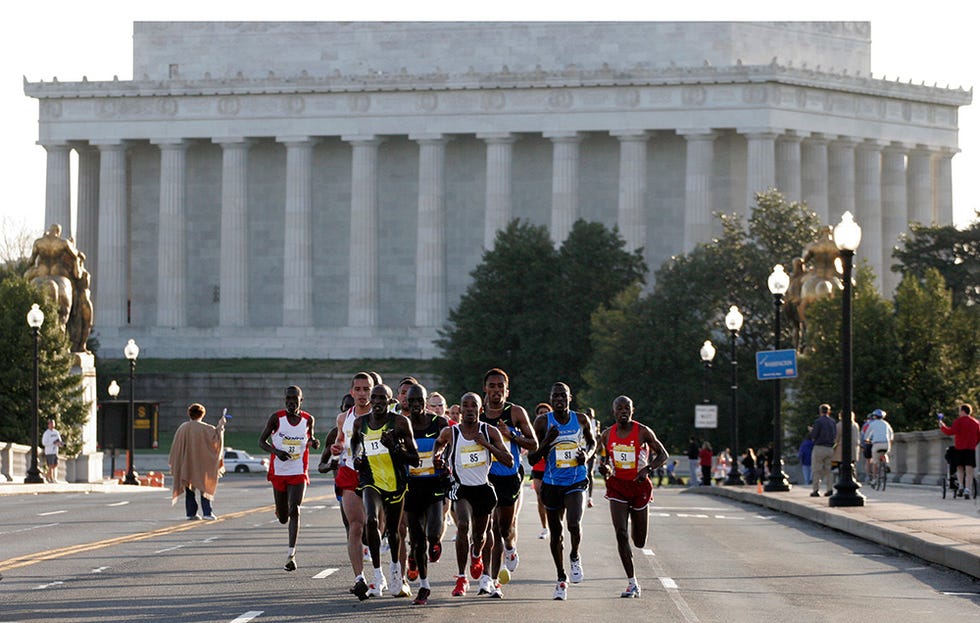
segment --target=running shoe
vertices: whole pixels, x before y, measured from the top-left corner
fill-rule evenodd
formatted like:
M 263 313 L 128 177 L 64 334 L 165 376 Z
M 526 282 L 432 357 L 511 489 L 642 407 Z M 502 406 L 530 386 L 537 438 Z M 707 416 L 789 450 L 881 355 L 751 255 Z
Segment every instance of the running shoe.
M 567 600 L 567 585 L 565 581 L 558 581 L 556 585 L 553 597 L 554 600 Z
M 189 515 L 185 518 L 189 521 L 201 520 L 201 517 L 197 515 Z
M 592 508 L 594 507 L 594 503 L 593 498 L 589 497 L 587 501 L 587 506 L 588 508 Z
M 570 579 L 572 583 L 580 583 L 584 578 L 583 570 L 580 559 L 570 560 Z
M 620 598 L 640 598 L 641 594 L 641 590 L 639 585 L 631 582 L 625 591 L 621 593 Z
M 415 605 L 426 605 L 428 598 L 431 594 L 431 590 L 426 587 L 420 587 L 417 596 L 412 603 Z
M 217 519 L 217 516 L 212 513 L 213 514 L 204 515 L 203 518 L 205 520 L 210 520 L 212 521 Z
M 442 550 L 441 543 L 436 542 L 429 545 L 428 554 L 430 564 L 431 563 L 435 563 L 440 559 Z
M 285 571 L 289 572 L 296 571 L 297 567 L 294 556 L 289 556 L 283 568 Z
M 486 595 L 491 593 L 493 588 L 493 582 L 492 578 L 488 575 L 484 574 L 479 579 L 479 586 L 478 595 Z
M 489 598 L 494 599 L 502 599 L 503 597 L 501 586 L 499 582 L 494 582 L 492 586 L 490 591 Z
M 392 579 L 390 584 L 393 597 L 411 597 L 411 589 L 407 582 L 402 576 L 401 571 L 400 564 L 396 562 L 392 562 L 390 566 L 390 575 Z
M 452 596 L 465 596 L 468 588 L 469 588 L 469 583 L 468 579 L 464 576 L 457 576 L 455 586 L 452 592 Z
M 511 578 L 510 571 L 505 567 L 501 567 L 498 574 L 498 579 L 500 584 L 508 584 Z
M 363 548 L 363 561 L 368 562 L 372 561 L 369 547 L 365 546 Z
M 520 559 L 515 547 L 513 550 L 505 550 L 503 558 L 503 566 L 511 573 L 515 572 L 518 567 Z
M 387 581 L 381 571 L 377 569 L 374 580 L 369 586 L 367 594 L 370 597 L 381 597 L 383 593 L 388 587 Z
M 418 579 L 418 570 L 416 562 L 413 556 L 409 556 L 407 560 L 408 568 L 406 574 L 408 581 L 414 581 Z
M 359 577 L 350 590 L 350 593 L 356 595 L 360 601 L 368 599 L 368 586 L 363 577 Z
M 547 528 L 543 528 L 545 529 L 542 529 L 538 536 L 538 538 L 543 540 L 544 539 L 548 538 L 549 534 L 549 530 Z
M 479 579 L 483 575 L 484 567 L 482 559 L 482 555 L 476 556 L 471 556 L 471 562 L 469 570 L 470 574 L 473 579 Z
M 412 589 L 406 578 L 401 578 L 401 586 L 397 593 L 394 594 L 395 597 L 412 597 Z

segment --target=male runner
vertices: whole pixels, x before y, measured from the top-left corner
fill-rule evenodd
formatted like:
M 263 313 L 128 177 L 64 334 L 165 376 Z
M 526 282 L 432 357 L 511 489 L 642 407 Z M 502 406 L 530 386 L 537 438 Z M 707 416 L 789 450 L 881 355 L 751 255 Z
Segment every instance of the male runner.
M 481 578 L 480 593 L 487 593 L 496 598 L 503 597 L 499 583 L 507 584 L 519 563 L 519 556 L 516 550 L 517 536 L 516 520 L 522 501 L 524 472 L 521 463 L 521 450 L 531 451 L 537 449 L 537 440 L 527 413 L 523 407 L 506 401 L 509 395 L 509 378 L 506 372 L 498 368 L 493 368 L 484 375 L 484 389 L 486 401 L 480 420 L 496 427 L 513 458 L 513 466 L 507 467 L 496 461 L 491 462 L 489 480 L 497 493 L 497 504 L 493 511 L 492 524 L 492 540 L 488 540 L 483 550 L 484 559 L 489 561 L 489 576 L 485 573 Z
M 553 596 L 554 600 L 565 600 L 567 596 L 567 580 L 577 584 L 584 579 L 579 550 L 581 539 L 581 524 L 588 481 L 586 473 L 586 463 L 595 450 L 596 441 L 586 415 L 570 411 L 571 391 L 565 383 L 556 382 L 551 389 L 551 404 L 554 410 L 535 419 L 534 432 L 540 441 L 538 450 L 529 453 L 528 461 L 533 464 L 544 455 L 546 462 L 541 498 L 546 506 L 550 531 L 550 547 L 558 578 Z M 563 560 L 563 545 L 564 531 L 563 520 L 566 520 L 570 538 L 570 578 L 566 575 Z
M 425 388 L 419 383 L 408 388 L 406 396 L 412 426 L 421 462 L 418 467 L 410 467 L 404 508 L 410 534 L 411 550 L 409 557 L 409 577 L 416 574 L 421 583 L 414 605 L 425 605 L 431 593 L 428 577 L 428 563 L 437 561 L 441 553 L 441 539 L 446 482 L 445 469 L 436 470 L 433 461 L 433 448 L 442 429 L 448 426 L 448 419 L 425 410 L 427 397 Z
M 513 456 L 504 445 L 497 428 L 478 421 L 482 402 L 478 394 L 469 391 L 461 398 L 461 420 L 458 426 L 448 426 L 441 431 L 433 448 L 434 467 L 441 468 L 447 463 L 451 466 L 454 483 L 450 495 L 454 501 L 457 519 L 456 549 L 458 573 L 452 596 L 464 596 L 469 585 L 465 572 L 466 559 L 470 560 L 469 572 L 473 579 L 478 579 L 483 575 L 484 567 L 482 553 L 490 517 L 497 499 L 495 491 L 488 479 L 491 457 L 508 467 L 513 466 Z M 444 461 L 442 453 L 448 445 L 449 453 Z
M 665 448 L 650 428 L 633 420 L 634 410 L 632 400 L 626 396 L 619 396 L 613 402 L 613 412 L 617 423 L 603 431 L 600 440 L 600 447 L 606 449 L 600 460 L 599 471 L 606 479 L 606 493 L 620 557 L 629 582 L 627 590 L 620 594 L 624 598 L 640 598 L 641 591 L 635 576 L 630 539 L 628 535 L 630 522 L 632 522 L 632 542 L 638 549 L 645 546 L 648 528 L 647 508 L 652 498 L 652 487 L 651 474 L 668 460 L 669 456 Z
M 406 466 L 419 465 L 419 457 L 410 421 L 403 416 L 388 409 L 392 394 L 390 388 L 385 385 L 376 385 L 370 392 L 371 413 L 355 419 L 351 447 L 354 465 L 360 476 L 360 490 L 366 514 L 366 533 L 375 575 L 366 595 L 380 597 L 388 585 L 380 566 L 381 533 L 379 529 L 379 513 L 384 510 L 385 533 L 392 559 L 390 571 L 393 586 L 400 588 L 404 585 L 401 567 L 398 561 L 398 529 L 406 487 Z
M 288 524 L 288 556 L 283 570 L 296 571 L 295 551 L 299 528 L 300 510 L 308 482 L 308 462 L 309 448 L 317 449 L 320 445 L 314 434 L 314 418 L 308 413 L 299 409 L 302 402 L 302 390 L 297 386 L 291 386 L 285 389 L 285 408 L 271 415 L 259 439 L 259 447 L 272 455 L 267 479 L 272 483 L 275 503 L 275 514 L 281 524 Z

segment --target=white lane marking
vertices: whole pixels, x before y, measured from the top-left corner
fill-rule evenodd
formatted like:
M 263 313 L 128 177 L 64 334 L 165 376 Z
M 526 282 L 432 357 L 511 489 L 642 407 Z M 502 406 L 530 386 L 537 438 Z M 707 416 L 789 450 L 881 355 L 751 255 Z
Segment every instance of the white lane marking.
M 647 548 L 643 548 L 642 551 L 643 554 L 649 556 L 655 556 L 655 554 L 651 549 Z
M 312 579 L 322 579 L 327 577 L 331 575 L 339 570 L 338 568 L 328 568 L 313 576 L 312 575 Z
M 660 581 L 675 607 L 687 623 L 699 623 L 699 619 L 680 593 L 675 582 L 666 573 L 658 558 L 655 555 L 648 558 L 655 575 Z
M 213 536 L 203 540 L 202 543 L 209 543 L 214 541 L 220 538 L 219 536 Z
M 676 517 L 689 518 L 708 518 L 708 515 L 704 514 L 695 514 L 681 513 L 677 513 Z
M 66 513 L 69 511 L 65 510 L 60 510 L 56 511 L 52 511 L 43 513 L 38 513 L 38 516 L 46 516 L 60 514 Z
M 650 513 L 650 516 L 657 517 L 670 517 L 670 513 Z
M 91 570 L 91 573 L 101 573 L 105 570 L 109 568 L 110 567 L 104 566 L 102 567 L 96 568 Z
M 665 589 L 669 589 L 677 590 L 678 586 L 674 580 L 669 577 L 660 577 L 659 579 L 661 583 Z
M 303 508 L 308 508 L 311 510 L 321 510 L 326 508 L 326 506 L 322 505 L 318 505 L 316 506 L 305 507 Z
M 951 596 L 965 596 L 974 597 L 980 595 L 980 592 L 962 592 L 946 591 L 942 591 L 941 594 Z
M 184 547 L 183 543 L 182 545 L 178 545 L 173 547 L 163 549 L 155 551 L 154 553 L 157 554 L 164 553 L 176 550 Z
M 265 611 L 249 611 L 232 620 L 230 623 L 247 623 L 257 617 L 261 615 Z
M 56 581 L 48 584 L 40 585 L 34 588 L 33 590 L 41 590 L 49 588 L 55 586 L 60 585 L 65 583 L 62 581 Z
M 114 503 L 110 504 L 107 504 L 108 507 L 113 507 L 122 506 L 126 505 L 130 503 L 129 501 L 123 501 Z
M 31 526 L 26 528 L 15 530 L 0 532 L 0 536 L 10 534 L 29 531 L 33 530 L 42 529 L 53 527 L 59 525 L 58 523 L 54 523 L 50 524 L 47 524 Z
M 338 510 L 342 507 L 339 505 L 334 505 L 330 507 L 333 510 Z

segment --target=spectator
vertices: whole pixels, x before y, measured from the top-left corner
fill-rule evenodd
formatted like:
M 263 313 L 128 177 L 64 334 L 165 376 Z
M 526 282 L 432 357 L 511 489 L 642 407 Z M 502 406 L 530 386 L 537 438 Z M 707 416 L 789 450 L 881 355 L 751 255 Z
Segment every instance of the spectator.
M 50 483 L 57 483 L 58 454 L 59 448 L 63 446 L 63 442 L 60 433 L 55 429 L 55 419 L 48 419 L 47 429 L 42 436 L 42 444 L 44 448 L 46 471 L 46 480 Z
M 825 495 L 829 497 L 833 492 L 833 487 L 831 463 L 833 456 L 834 445 L 837 433 L 835 423 L 830 416 L 831 408 L 829 404 L 822 404 L 818 406 L 819 415 L 812 426 L 809 435 L 814 444 L 812 451 L 812 486 L 811 497 L 820 497 L 819 488 L 822 480 L 826 489 Z
M 954 436 L 954 449 L 953 456 L 955 463 L 957 476 L 960 487 L 959 495 L 969 498 L 971 494 L 970 487 L 974 480 L 976 463 L 976 447 L 980 441 L 980 423 L 972 414 L 972 406 L 968 404 L 961 404 L 959 411 L 959 415 L 951 426 L 944 426 L 941 413 L 938 417 L 940 429 L 944 434 Z
M 203 422 L 206 410 L 202 404 L 194 403 L 187 408 L 188 420 L 179 426 L 174 436 L 169 458 L 170 469 L 173 477 L 172 494 L 172 504 L 176 504 L 177 498 L 182 492 L 185 496 L 186 519 L 191 520 L 200 519 L 195 491 L 200 493 L 200 506 L 204 519 L 212 520 L 216 519 L 212 507 L 212 501 L 216 492 L 218 478 L 223 474 L 223 437 L 225 425 L 225 418 L 220 418 L 217 427 Z
M 699 463 L 701 474 L 701 486 L 711 486 L 711 473 L 713 458 L 712 448 L 708 441 L 704 441 L 699 452 Z
M 838 412 L 838 417 L 836 425 L 836 435 L 832 466 L 839 466 L 842 460 L 842 451 L 843 447 L 842 440 L 842 414 Z M 860 429 L 854 420 L 852 411 L 851 425 L 852 429 L 851 437 L 852 443 L 852 461 L 855 465 L 859 461 L 860 445 Z
M 745 478 L 747 484 L 756 484 L 756 473 L 755 469 L 756 465 L 756 457 L 752 448 L 747 448 L 745 453 L 743 453 L 741 461 L 743 477 Z
M 729 449 L 725 448 L 716 458 L 715 465 L 713 472 L 713 478 L 716 483 L 719 487 L 726 478 L 731 467 L 731 457 Z
M 699 457 L 700 452 L 699 445 L 695 437 L 691 436 L 689 439 L 689 445 L 687 451 L 687 457 L 689 461 L 689 466 L 690 480 L 688 484 L 692 487 L 697 485 L 699 479 L 698 477 L 700 460 Z
M 670 464 L 667 465 L 666 469 L 668 485 L 679 484 L 683 484 L 683 482 L 678 479 L 676 475 L 676 469 L 678 465 L 678 460 L 672 460 Z
M 812 452 L 814 444 L 812 439 L 809 436 L 812 430 L 812 426 L 808 426 L 808 432 L 801 442 L 798 452 L 798 458 L 800 462 L 802 470 L 803 485 L 810 485 L 812 480 Z

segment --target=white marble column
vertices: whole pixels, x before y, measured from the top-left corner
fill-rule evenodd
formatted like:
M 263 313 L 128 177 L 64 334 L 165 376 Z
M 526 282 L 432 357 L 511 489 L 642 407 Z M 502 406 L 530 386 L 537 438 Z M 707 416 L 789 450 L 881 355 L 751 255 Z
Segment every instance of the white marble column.
M 283 326 L 309 327 L 313 325 L 313 290 L 312 265 L 313 261 L 312 208 L 312 156 L 314 143 L 309 136 L 293 137 L 276 137 L 286 148 L 286 189 L 284 223 L 283 279 Z
M 918 145 L 909 153 L 908 164 L 908 214 L 910 222 L 918 222 L 924 225 L 932 225 L 935 220 L 933 212 L 933 180 L 932 153 L 926 145 Z
M 645 208 L 647 184 L 647 142 L 648 136 L 645 131 L 614 131 L 610 134 L 618 139 L 620 147 L 618 210 L 617 222 L 620 233 L 626 242 L 626 251 L 633 251 L 646 246 L 647 235 L 646 230 L 646 212 Z
M 74 236 L 71 217 L 70 180 L 70 160 L 71 146 L 66 142 L 41 142 L 46 152 L 46 182 L 45 205 L 45 221 L 43 225 L 45 230 L 51 225 L 56 223 L 61 225 L 63 237 Z
M 220 282 L 219 327 L 242 327 L 247 325 L 248 317 L 248 251 L 247 178 L 249 140 L 244 138 L 220 138 L 212 141 L 222 146 L 221 224 L 220 237 L 220 261 L 219 278 Z
M 826 225 L 831 224 L 828 191 L 828 139 L 819 133 L 815 133 L 803 141 L 801 156 L 802 172 L 802 198 L 817 215 L 821 224 Z
M 855 214 L 855 147 L 858 141 L 852 137 L 841 136 L 831 142 L 828 152 L 829 178 L 828 190 L 829 188 L 830 224 L 836 224 L 845 210 Z
M 185 216 L 186 194 L 186 158 L 188 143 L 180 139 L 151 140 L 160 148 L 160 185 L 158 239 L 157 326 L 166 327 L 182 327 L 186 325 L 186 300 L 185 296 L 186 274 L 186 233 Z
M 745 136 L 747 143 L 746 198 L 746 208 L 744 214 L 748 217 L 756 206 L 756 194 L 767 190 L 776 185 L 775 164 L 775 141 L 779 133 L 770 129 L 737 129 L 738 133 Z
M 378 148 L 383 139 L 373 136 L 343 136 L 343 140 L 351 144 L 352 150 L 351 213 L 350 211 L 349 257 L 348 325 L 354 327 L 373 327 L 377 325 L 378 311 L 378 271 L 377 266 L 378 212 L 377 179 Z
M 802 168 L 801 145 L 803 139 L 808 133 L 796 131 L 783 134 L 776 142 L 775 150 L 776 162 L 776 183 L 777 187 L 788 201 L 800 201 L 802 197 Z
M 708 130 L 677 130 L 686 140 L 685 200 L 684 221 L 684 252 L 691 252 L 697 245 L 709 242 L 712 237 L 712 217 L 713 199 L 712 188 L 714 153 L 714 144 L 717 134 Z
M 866 140 L 856 145 L 855 153 L 855 217 L 862 229 L 862 239 L 858 251 L 859 257 L 866 257 L 875 273 L 880 289 L 884 272 L 887 268 L 884 264 L 884 255 L 882 249 L 883 232 L 882 201 L 882 157 L 881 152 L 884 142 L 873 140 Z
M 99 202 L 99 149 L 90 145 L 76 147 L 78 158 L 76 246 L 86 255 L 85 266 L 93 276 L 99 273 L 97 265 L 98 252 Z M 90 289 L 94 297 L 97 286 L 97 279 L 93 277 Z
M 908 214 L 906 164 L 907 147 L 899 143 L 893 143 L 882 150 L 882 258 L 883 270 L 881 291 L 884 296 L 892 296 L 900 280 L 900 276 L 889 269 L 893 261 L 892 250 L 896 245 L 899 237 L 908 229 Z
M 476 137 L 486 142 L 486 177 L 485 200 L 484 249 L 489 250 L 493 248 L 497 232 L 506 227 L 512 217 L 512 165 L 513 145 L 518 138 L 512 133 L 481 133 Z
M 445 165 L 445 149 L 448 139 L 442 135 L 413 135 L 408 138 L 419 143 L 418 218 L 416 248 L 416 303 L 415 324 L 419 327 L 441 327 L 446 317 L 446 290 L 445 267 L 446 256 L 444 223 L 445 219 L 444 175 Z
M 951 148 L 944 148 L 937 154 L 936 165 L 936 195 L 938 224 L 944 226 L 953 225 L 952 173 L 951 160 L 958 150 Z
M 568 235 L 578 217 L 579 183 L 579 157 L 582 134 L 575 132 L 549 132 L 542 135 L 552 141 L 552 197 L 550 230 L 552 241 L 557 245 L 562 243 Z
M 122 327 L 128 324 L 128 290 L 127 285 L 129 262 L 129 210 L 127 194 L 126 147 L 122 141 L 95 142 L 100 151 L 98 240 L 99 274 L 95 276 L 99 283 L 97 299 L 94 303 L 96 326 L 108 328 Z

